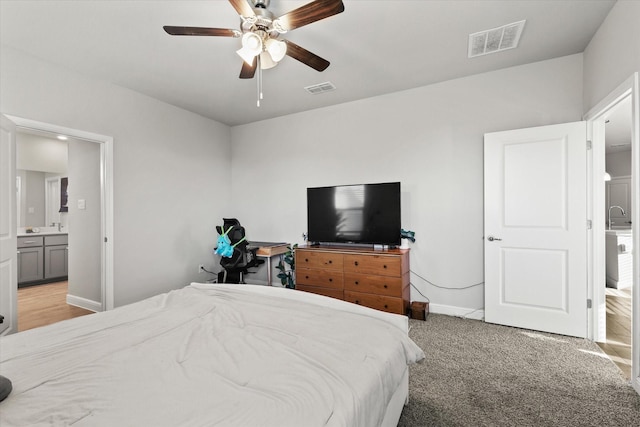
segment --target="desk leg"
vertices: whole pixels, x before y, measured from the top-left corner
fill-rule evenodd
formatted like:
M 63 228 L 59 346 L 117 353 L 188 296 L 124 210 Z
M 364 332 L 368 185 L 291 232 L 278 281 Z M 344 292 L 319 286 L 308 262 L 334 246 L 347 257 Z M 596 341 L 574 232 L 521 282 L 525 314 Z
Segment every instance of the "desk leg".
M 267 286 L 272 286 L 272 273 L 271 258 L 269 255 L 267 258 Z

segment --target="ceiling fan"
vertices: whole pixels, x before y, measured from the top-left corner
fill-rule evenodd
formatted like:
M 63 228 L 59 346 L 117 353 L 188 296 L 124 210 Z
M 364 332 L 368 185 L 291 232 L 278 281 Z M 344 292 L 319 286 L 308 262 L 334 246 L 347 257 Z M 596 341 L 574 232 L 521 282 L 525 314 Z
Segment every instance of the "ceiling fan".
M 242 47 L 236 52 L 242 57 L 243 62 L 240 74 L 241 79 L 252 79 L 259 69 L 258 79 L 260 80 L 260 70 L 274 67 L 287 55 L 318 71 L 323 71 L 330 65 L 328 61 L 288 40 L 281 39 L 280 35 L 295 29 L 337 14 L 344 11 L 342 0 L 315 0 L 277 18 L 267 9 L 271 0 L 228 0 L 241 17 L 241 30 L 217 28 L 173 26 L 163 26 L 164 30 L 170 35 L 187 36 L 213 36 L 242 38 Z

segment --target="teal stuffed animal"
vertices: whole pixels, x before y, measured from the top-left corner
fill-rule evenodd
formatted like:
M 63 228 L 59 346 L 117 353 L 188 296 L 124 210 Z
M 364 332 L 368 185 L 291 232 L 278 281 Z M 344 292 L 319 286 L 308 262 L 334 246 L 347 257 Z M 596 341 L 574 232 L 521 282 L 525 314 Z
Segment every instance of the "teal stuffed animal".
M 234 226 L 230 226 L 230 228 L 225 231 L 223 226 L 222 228 L 223 234 L 219 235 L 217 241 L 217 246 L 213 252 L 223 257 L 231 258 L 233 254 L 235 246 L 236 246 L 240 243 L 245 240 L 245 236 L 239 241 L 232 245 L 228 236 L 228 234 Z

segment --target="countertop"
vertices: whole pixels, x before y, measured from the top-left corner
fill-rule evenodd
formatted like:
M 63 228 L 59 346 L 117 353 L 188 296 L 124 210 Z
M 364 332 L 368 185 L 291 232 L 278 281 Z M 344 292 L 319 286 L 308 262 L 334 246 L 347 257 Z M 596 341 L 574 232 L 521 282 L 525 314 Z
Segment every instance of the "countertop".
M 39 227 L 40 231 L 36 232 L 27 233 L 24 228 L 19 228 L 17 232 L 17 237 L 33 237 L 39 236 L 62 235 L 66 235 L 69 233 L 65 229 L 61 230 L 58 230 L 57 227 Z

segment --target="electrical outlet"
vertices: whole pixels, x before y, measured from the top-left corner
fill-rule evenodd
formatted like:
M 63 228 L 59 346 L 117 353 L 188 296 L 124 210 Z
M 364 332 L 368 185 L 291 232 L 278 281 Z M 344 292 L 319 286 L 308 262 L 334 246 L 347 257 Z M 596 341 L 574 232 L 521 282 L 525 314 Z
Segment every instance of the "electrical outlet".
M 205 269 L 203 264 L 200 264 L 198 267 L 198 273 L 206 272 L 205 271 Z

